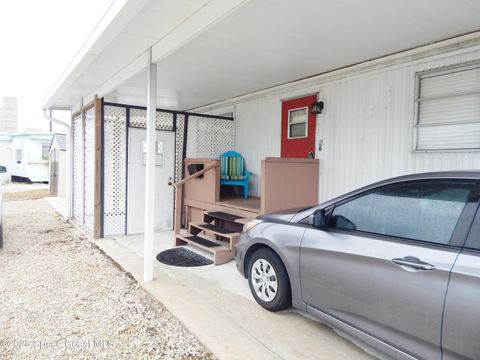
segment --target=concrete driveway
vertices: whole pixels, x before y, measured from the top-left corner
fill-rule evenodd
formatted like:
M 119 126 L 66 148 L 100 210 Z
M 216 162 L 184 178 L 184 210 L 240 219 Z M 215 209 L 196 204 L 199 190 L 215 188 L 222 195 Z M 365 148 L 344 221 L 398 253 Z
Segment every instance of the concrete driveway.
M 201 267 L 184 268 L 165 265 L 156 261 L 154 272 L 154 282 L 143 282 L 143 235 L 135 235 L 95 240 L 94 242 L 123 268 L 134 276 L 141 285 L 162 303 L 204 344 L 220 359 L 354 359 L 371 359 L 371 356 L 348 340 L 338 335 L 330 328 L 318 322 L 309 319 L 293 311 L 287 311 L 280 313 L 271 313 L 257 305 L 250 293 L 247 282 L 237 271 L 233 261 L 220 266 L 209 265 Z M 156 253 L 164 249 L 172 247 L 173 232 L 160 232 L 156 234 L 155 245 Z

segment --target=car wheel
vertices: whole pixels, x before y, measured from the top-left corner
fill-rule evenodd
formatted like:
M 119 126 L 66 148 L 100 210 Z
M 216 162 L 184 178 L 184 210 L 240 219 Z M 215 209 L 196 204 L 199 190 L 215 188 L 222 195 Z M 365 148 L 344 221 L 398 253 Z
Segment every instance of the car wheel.
M 250 259 L 248 267 L 248 278 L 250 289 L 257 303 L 266 309 L 272 311 L 278 311 L 283 310 L 291 306 L 291 291 L 290 284 L 287 272 L 283 263 L 276 253 L 269 249 L 265 248 L 261 248 L 253 253 Z

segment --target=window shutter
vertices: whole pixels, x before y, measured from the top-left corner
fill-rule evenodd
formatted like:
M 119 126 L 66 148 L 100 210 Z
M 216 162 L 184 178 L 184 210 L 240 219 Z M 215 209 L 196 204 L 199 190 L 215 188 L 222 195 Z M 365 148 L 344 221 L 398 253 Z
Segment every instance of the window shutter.
M 452 68 L 448 70 L 429 72 L 418 75 L 418 81 L 419 87 L 417 95 L 417 137 L 416 150 L 459 150 L 480 149 L 480 63 L 473 66 Z

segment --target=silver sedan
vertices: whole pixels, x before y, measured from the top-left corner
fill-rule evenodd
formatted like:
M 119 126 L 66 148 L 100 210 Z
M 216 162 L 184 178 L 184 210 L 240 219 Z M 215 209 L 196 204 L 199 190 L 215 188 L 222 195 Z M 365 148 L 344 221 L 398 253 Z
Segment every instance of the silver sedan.
M 371 185 L 311 208 L 261 216 L 246 225 L 236 249 L 236 261 L 238 269 L 248 280 L 252 294 L 258 303 L 268 310 L 277 311 L 293 306 L 397 359 L 480 359 L 480 213 L 479 209 L 480 189 L 480 171 L 464 171 L 418 174 L 395 178 Z

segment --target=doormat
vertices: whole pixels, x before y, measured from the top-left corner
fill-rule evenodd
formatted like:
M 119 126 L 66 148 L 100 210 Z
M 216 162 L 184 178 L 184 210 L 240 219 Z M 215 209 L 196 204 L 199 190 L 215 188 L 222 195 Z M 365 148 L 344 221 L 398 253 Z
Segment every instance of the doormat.
M 160 252 L 156 257 L 158 261 L 165 264 L 174 266 L 187 267 L 204 266 L 213 264 L 213 261 L 205 257 L 183 247 L 178 247 L 170 249 Z

